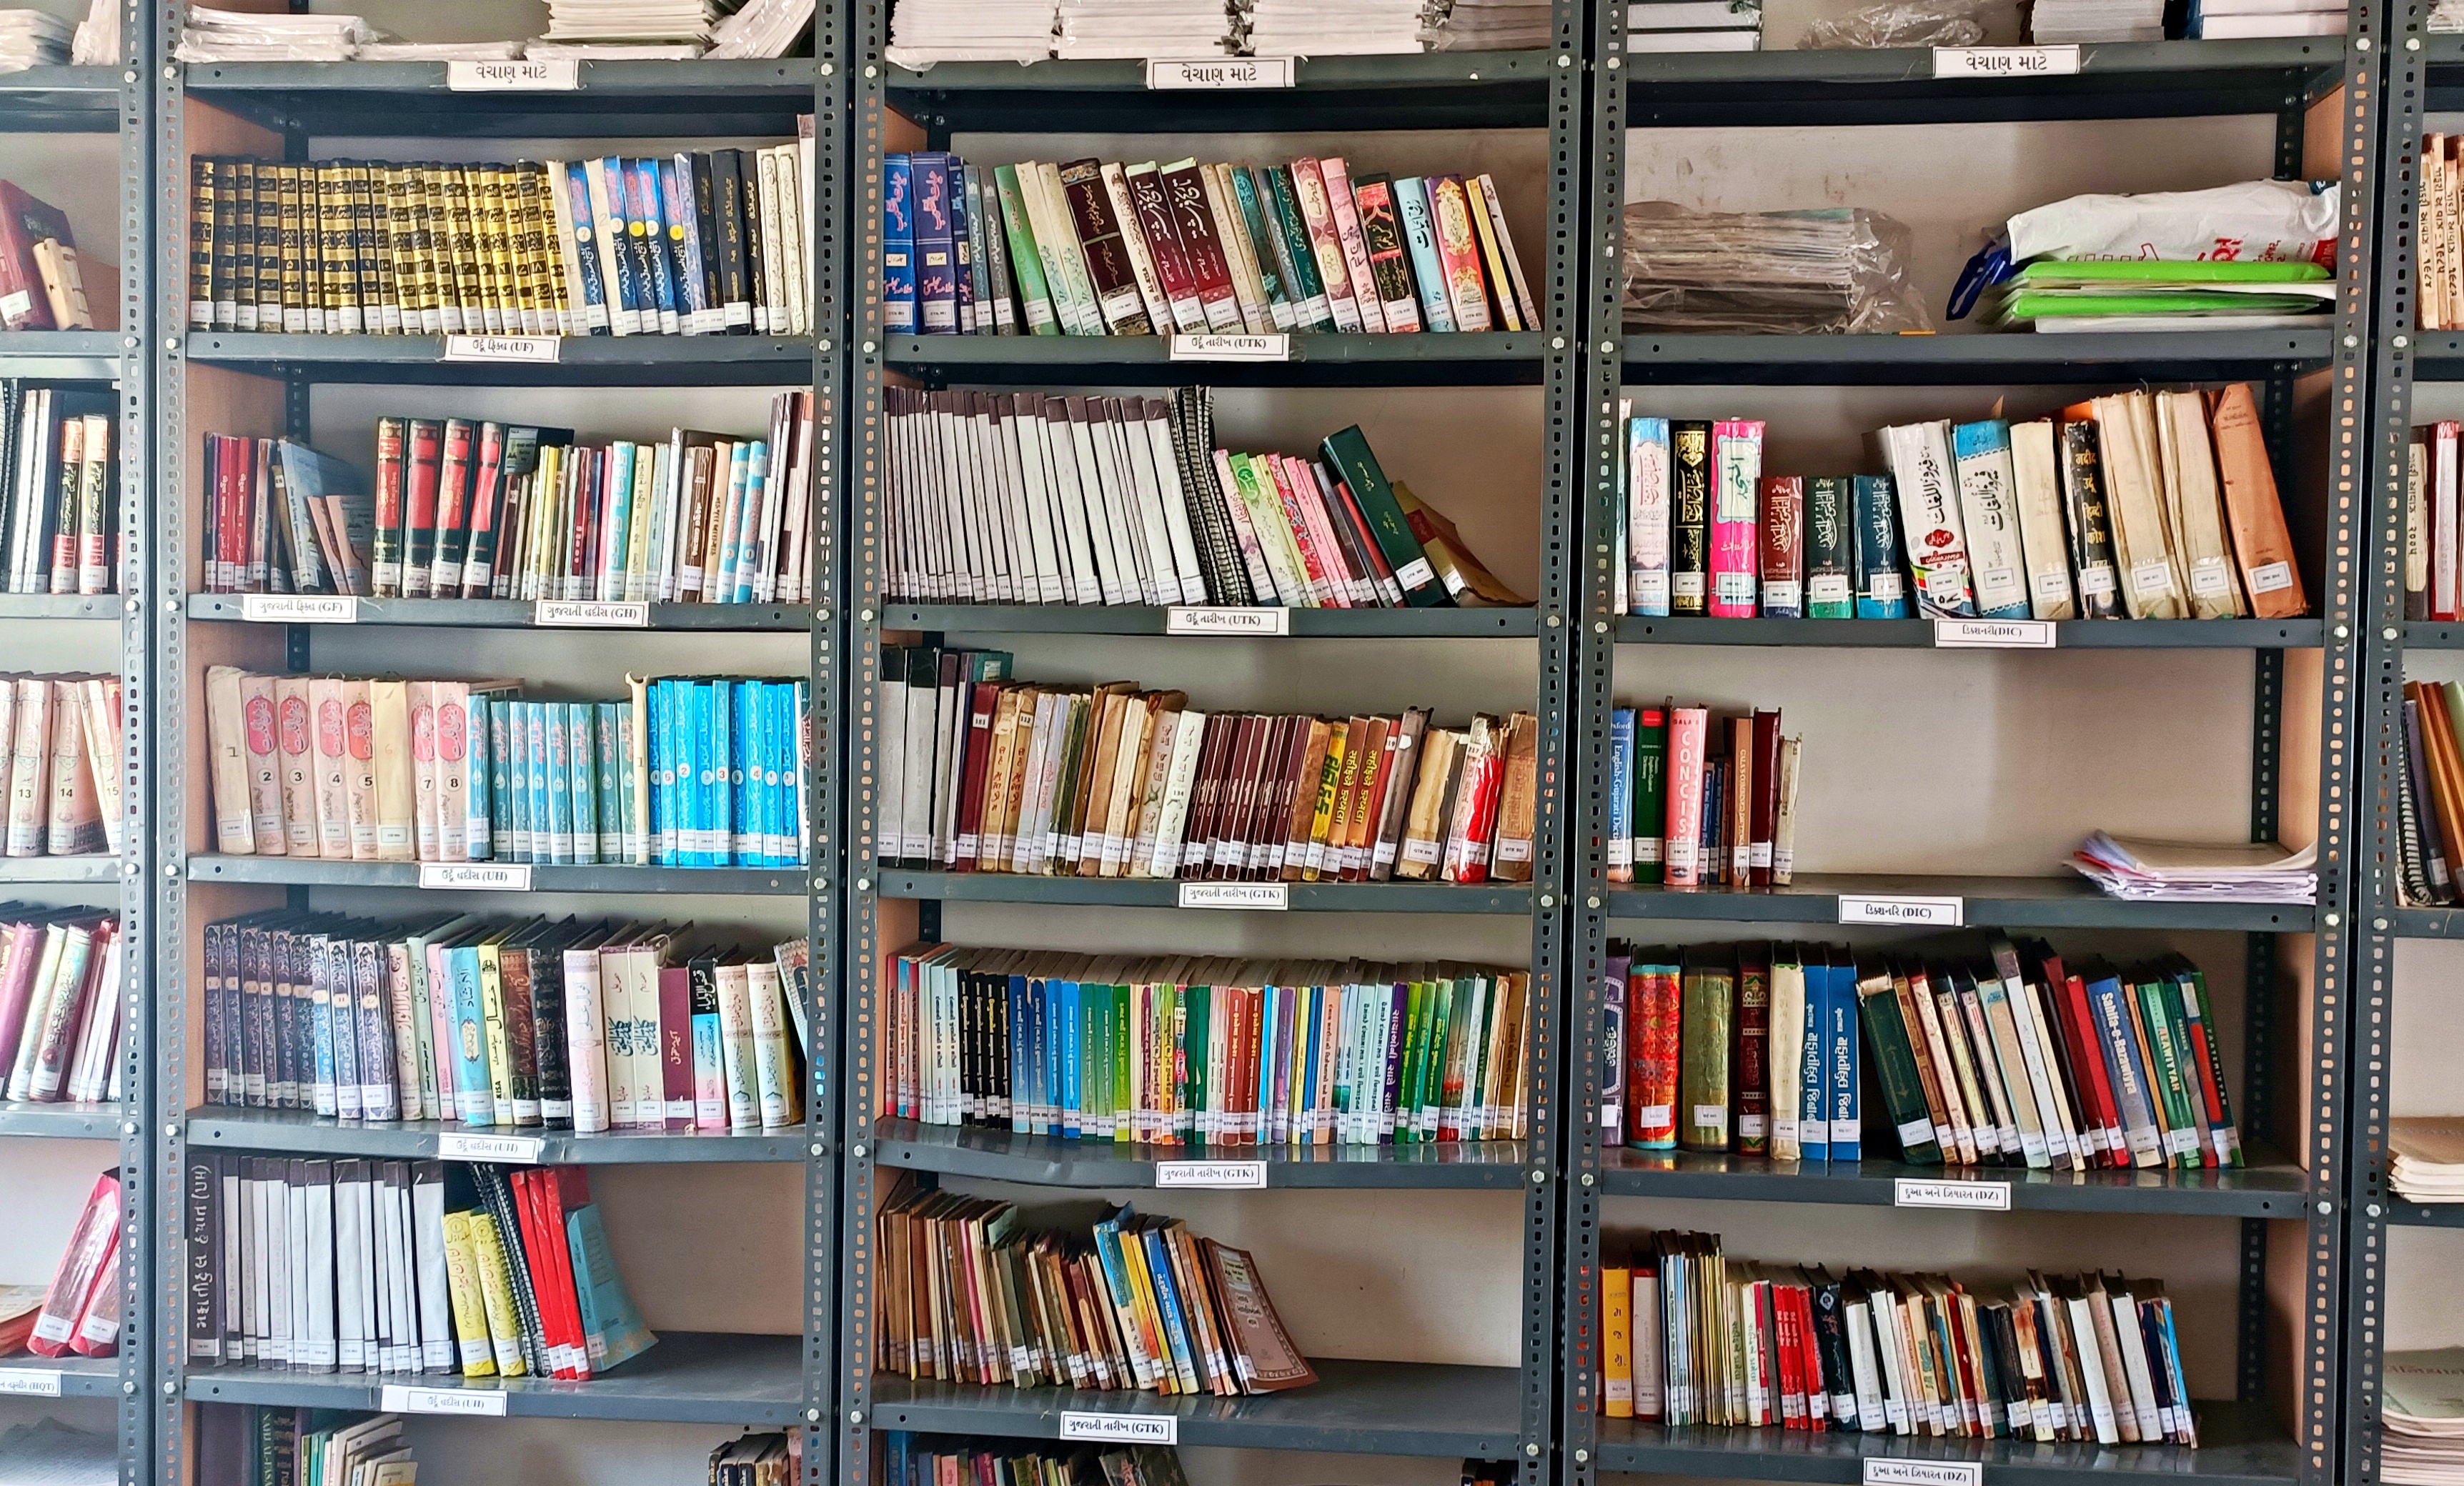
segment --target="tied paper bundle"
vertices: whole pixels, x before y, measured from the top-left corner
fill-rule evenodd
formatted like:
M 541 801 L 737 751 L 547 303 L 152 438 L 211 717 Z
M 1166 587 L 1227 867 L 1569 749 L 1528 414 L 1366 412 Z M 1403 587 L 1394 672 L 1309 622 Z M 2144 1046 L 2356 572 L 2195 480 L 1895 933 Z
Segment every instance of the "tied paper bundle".
M 2380 1479 L 2391 1486 L 2453 1486 L 2464 1481 L 2464 1347 L 2388 1353 L 2384 1363 Z
M 715 34 L 715 27 L 733 6 L 724 9 L 711 0 L 549 0 L 550 24 L 546 35 L 526 50 L 530 57 L 585 57 L 652 59 L 690 59 L 701 56 Z
M 354 59 L 359 44 L 384 39 L 384 34 L 356 14 L 261 14 L 217 10 L 191 4 L 173 55 L 180 61 L 194 63 L 248 61 L 341 61 Z
M 1928 320 L 1907 285 L 1908 233 L 1897 221 L 1859 208 L 1757 213 L 1698 211 L 1657 201 L 1631 203 L 1625 208 L 1625 251 L 1622 265 L 1624 321 L 1629 328 L 1711 333 L 1885 333 L 1928 329 Z
M 1759 51 L 1762 38 L 1762 10 L 1758 0 L 1639 0 L 1627 6 L 1627 34 L 1625 49 L 1629 54 L 1650 54 Z
M 1064 58 L 1192 58 L 1239 54 L 1245 49 L 1236 17 L 1228 16 L 1223 0 L 1063 0 L 1059 8 L 1057 55 Z
M 708 56 L 715 58 L 774 58 L 783 56 L 812 24 L 816 0 L 751 0 L 737 13 L 719 24 Z
M 1420 29 L 1425 7 L 1420 0 L 1236 0 L 1238 12 L 1245 14 L 1249 52 L 1260 56 L 1407 54 L 1421 51 Z
M 2089 838 L 2072 857 L 2071 864 L 2099 885 L 2110 896 L 2134 901 L 2196 901 L 2251 903 L 2310 903 L 2317 897 L 2316 848 L 2312 846 L 2294 851 L 2275 842 L 2212 844 L 2114 837 L 2101 830 Z
M 363 61 L 498 61 L 518 59 L 523 55 L 524 46 L 519 40 L 499 41 L 436 42 L 416 42 L 399 41 L 363 43 L 357 48 L 357 59 Z
M 0 72 L 20 71 L 39 65 L 54 65 L 69 62 L 72 30 L 66 22 L 42 12 L 30 10 L 0 11 Z
M 1058 7 L 1056 0 L 902 0 L 891 16 L 891 41 L 885 55 L 895 65 L 918 70 L 941 61 L 1034 61 L 1051 57 Z
M 2389 1178 L 2399 1195 L 2414 1203 L 2434 1204 L 2464 1202 L 2464 1119 L 2450 1117 L 2408 1117 L 2392 1121 L 2389 1139 L 2393 1153 Z
M 2028 7 L 2029 39 L 2036 44 L 2155 41 L 2165 40 L 2164 0 L 2035 0 Z
M 1420 40 L 1427 50 L 1438 52 L 1522 50 L 1543 48 L 1551 45 L 1553 22 L 1552 7 L 1545 0 L 1434 0 Z
M 1987 327 L 2030 326 L 2040 331 L 2273 328 L 2328 313 L 2335 294 L 2332 276 L 2341 197 L 2337 182 L 2248 181 L 2196 191 L 2073 196 L 2015 214 L 2005 223 L 2005 236 L 1971 258 L 1952 295 L 1951 318 L 1965 317 L 1970 296 Z

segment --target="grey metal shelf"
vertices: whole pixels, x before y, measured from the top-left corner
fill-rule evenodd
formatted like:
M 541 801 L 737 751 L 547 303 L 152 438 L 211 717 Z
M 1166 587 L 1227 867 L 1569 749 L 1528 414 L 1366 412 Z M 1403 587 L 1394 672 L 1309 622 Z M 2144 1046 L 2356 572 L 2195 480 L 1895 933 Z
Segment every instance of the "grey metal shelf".
M 883 1119 L 873 1125 L 878 1165 L 956 1176 L 1053 1187 L 1106 1189 L 1154 1188 L 1159 1161 L 1263 1161 L 1268 1188 L 1517 1191 L 1527 1180 L 1528 1143 L 1516 1141 L 1371 1146 L 1180 1147 L 1032 1136 L 983 1127 L 925 1125 L 912 1121 Z
M 126 601 L 115 594 L 86 595 L 0 594 L 0 620 L 108 621 L 121 621 Z
M 1549 95 L 1559 55 L 1553 50 L 1295 58 L 1292 89 L 1150 93 L 1141 61 L 1049 59 L 1023 66 L 1008 62 L 939 63 L 918 72 L 891 66 L 887 77 L 889 105 L 913 120 L 948 132 L 996 128 L 1001 132 L 1258 132 L 1264 130 L 1403 130 L 1547 127 Z
M 615 865 L 558 865 L 541 863 L 531 866 L 532 890 L 540 892 L 804 896 L 806 888 L 803 868 L 699 868 Z M 195 882 L 377 888 L 419 886 L 420 863 L 337 861 L 278 857 L 198 855 L 188 858 L 187 874 Z
M 2395 1226 L 2464 1228 L 2464 1205 L 2414 1203 L 2398 1197 L 2383 1203 L 2385 1223 Z
M 57 857 L 0 858 L 0 884 L 89 884 L 117 882 L 123 873 L 121 858 L 106 855 L 85 855 Z
M 534 602 L 515 600 L 407 599 L 359 599 L 355 624 L 373 625 L 520 629 L 534 628 Z M 771 604 L 655 602 L 649 605 L 648 629 L 655 631 L 804 631 L 810 623 L 805 610 L 798 606 Z M 245 623 L 243 596 L 197 593 L 187 596 L 187 614 L 191 621 Z M 641 632 L 631 627 L 611 627 L 600 632 L 622 636 Z
M 2333 318 L 2322 315 L 2316 325 L 2273 330 L 2125 331 L 2093 333 L 1984 332 L 1926 335 L 1702 335 L 1626 330 L 1622 350 L 1623 381 L 1630 386 L 1660 382 L 1700 384 L 1968 383 L 1979 380 L 2030 384 L 2134 383 L 2144 380 L 2220 380 L 2314 369 L 2328 361 L 2334 342 Z
M 94 1357 L 76 1355 L 45 1357 L 23 1353 L 0 1358 L 0 1377 L 15 1374 L 55 1378 L 61 1397 L 115 1397 L 121 1394 L 121 1358 L 116 1355 Z
M 1171 339 L 1152 336 L 1085 337 L 888 336 L 885 362 L 934 385 L 1032 382 L 1039 385 L 1116 382 L 1285 386 L 1539 383 L 1549 337 L 1536 333 L 1435 333 L 1386 335 L 1310 332 L 1289 335 L 1290 360 L 1282 361 L 1173 360 Z
M 577 87 L 570 91 L 451 91 L 445 62 L 263 62 L 191 64 L 185 72 L 188 92 L 274 128 L 293 125 L 319 137 L 417 135 L 452 138 L 559 138 L 794 136 L 797 116 L 813 112 L 817 61 L 808 57 L 781 59 L 704 59 L 671 61 L 581 60 Z
M 2435 939 L 2464 939 L 2464 907 L 2403 907 L 2390 909 L 2384 916 L 2390 920 L 2389 932 L 2400 938 Z
M 992 873 L 924 872 L 886 868 L 875 890 L 883 898 L 1175 907 L 1180 884 L 1175 880 L 1050 877 Z M 1292 883 L 1285 884 L 1289 910 L 1528 915 L 1533 906 L 1529 885 L 1463 885 L 1408 882 L 1368 883 Z
M 437 1159 L 441 1135 L 505 1136 L 539 1140 L 539 1163 L 593 1165 L 745 1164 L 803 1161 L 808 1151 L 803 1127 L 762 1134 L 618 1131 L 583 1135 L 534 1126 L 478 1128 L 438 1122 L 364 1123 L 341 1121 L 302 1111 L 203 1106 L 188 1111 L 186 1135 L 192 1146 L 237 1149 L 280 1151 L 316 1156 L 363 1156 L 389 1159 Z
M 2085 878 L 1876 874 L 1799 874 L 1790 886 L 1748 889 L 1622 886 L 1611 890 L 1609 911 L 1612 919 L 1743 923 L 1837 924 L 1839 898 L 1956 897 L 1963 900 L 1965 921 L 1972 925 L 2015 928 L 2083 928 L 2240 930 L 2260 933 L 2309 931 L 2317 914 L 2313 905 L 2129 901 L 2106 896 Z
M 444 361 L 446 338 L 427 336 L 305 335 L 200 331 L 187 334 L 188 361 L 319 382 L 601 387 L 685 384 L 742 386 L 804 386 L 811 381 L 814 347 L 809 339 L 762 336 L 561 337 L 555 362 Z
M 2272 1148 L 2253 1143 L 2246 1168 L 2192 1171 L 2170 1169 L 2070 1172 L 1994 1167 L 1960 1168 L 1870 1159 L 1859 1163 L 1782 1162 L 1751 1156 L 1609 1147 L 1602 1152 L 1600 1189 L 1612 1196 L 1875 1206 L 1892 1206 L 1897 1180 L 2009 1186 L 2012 1210 L 2288 1219 L 2301 1214 L 2310 1186 L 2308 1175 Z
M 0 74 L 0 133 L 113 133 L 120 128 L 122 96 L 121 69 L 111 66 L 49 65 Z
M 0 376 L 62 381 L 114 382 L 121 376 L 122 336 L 109 331 L 0 331 Z M 9 99 L 0 93 L 0 116 L 8 113 Z
M 1641 617 L 1629 615 L 1617 621 L 1616 639 L 1619 645 L 1641 645 L 1922 648 L 1934 646 L 1934 624 L 1926 620 L 1713 618 L 1698 616 Z M 2056 625 L 2057 648 L 2174 649 L 2201 648 L 2269 649 L 2315 648 L 2321 644 L 2322 623 L 2317 619 L 2246 620 L 2209 621 L 2064 621 Z
M 1606 1471 L 1716 1476 L 1734 1479 L 1837 1483 L 1859 1482 L 1868 1459 L 1980 1466 L 1984 1482 L 2041 1486 L 2079 1486 L 2118 1478 L 2184 1481 L 2205 1486 L 2271 1486 L 2303 1479 L 2300 1453 L 2262 1404 L 2203 1403 L 2193 1405 L 2199 1427 L 2200 1447 L 2064 1444 L 1761 1429 L 1675 1429 L 1626 1419 L 1599 1419 L 1598 1465 Z
M 799 1337 L 664 1331 L 649 1350 L 604 1375 L 581 1383 L 531 1378 L 465 1379 L 456 1374 L 366 1374 L 309 1373 L 267 1366 L 210 1366 L 187 1369 L 185 1396 L 191 1402 L 370 1410 L 380 1409 L 386 1385 L 451 1392 L 501 1393 L 506 1416 L 778 1427 L 801 1422 L 803 1389 Z
M 1511 1368 L 1311 1358 L 1319 1383 L 1279 1393 L 1235 1398 L 1163 1396 L 1142 1392 L 984 1387 L 920 1381 L 877 1372 L 870 1383 L 877 1427 L 1015 1438 L 1057 1439 L 1064 1412 L 1175 1418 L 1182 1446 L 1287 1450 L 1407 1456 L 1496 1458 L 1517 1453 L 1517 1376 Z
M 0 1136 L 16 1136 L 119 1141 L 122 1135 L 121 1125 L 128 1111 L 118 1104 L 52 1104 L 22 1102 L 0 1102 Z
M 1170 609 L 1144 605 L 891 603 L 880 609 L 881 629 L 976 634 L 1088 634 L 1164 636 Z M 1536 611 L 1528 607 L 1440 607 L 1436 608 L 1291 609 L 1285 611 L 1290 637 L 1410 639 L 1533 638 L 1536 626 Z M 1256 638 L 1230 634 L 1221 638 Z

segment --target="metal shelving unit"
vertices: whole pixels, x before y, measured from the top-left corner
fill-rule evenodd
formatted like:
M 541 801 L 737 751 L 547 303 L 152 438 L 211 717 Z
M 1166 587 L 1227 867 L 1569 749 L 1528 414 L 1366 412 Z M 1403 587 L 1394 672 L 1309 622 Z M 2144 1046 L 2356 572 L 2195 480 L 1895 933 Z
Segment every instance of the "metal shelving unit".
M 2361 397 L 2375 166 L 2379 16 L 2355 4 L 2345 38 L 2085 46 L 2076 76 L 1936 80 L 1925 51 L 1624 55 L 1624 6 L 1595 6 L 1587 232 L 1606 249 L 1590 265 L 1585 293 L 1586 517 L 1579 626 L 1576 796 L 1587 813 L 1608 797 L 1609 714 L 1619 645 L 1917 647 L 1934 643 L 1927 623 L 1632 618 L 1611 607 L 1620 392 L 1660 385 L 1934 385 L 2246 379 L 2264 382 L 2269 443 L 2279 469 L 2293 469 L 2295 379 L 2325 370 L 2337 400 Z M 2238 1087 L 2245 1130 L 2270 1133 L 2277 1055 L 2296 1042 L 2268 1006 L 2282 953 L 2309 953 L 2310 1041 L 2321 1066 L 2306 1090 L 2307 1159 L 2255 1147 L 2249 1168 L 2226 1173 L 2038 1173 L 1926 1169 L 1925 1180 L 2008 1180 L 2012 1209 L 2239 1218 L 2237 1399 L 2202 1407 L 2202 1450 L 2094 1449 L 1766 1431 L 1668 1430 L 1595 1413 L 1601 1195 L 1887 1206 L 1909 1169 L 1882 1159 L 1838 1168 L 1602 1147 L 1591 1120 L 1568 1125 L 1561 1480 L 1590 1486 L 1604 1471 L 1804 1481 L 1858 1481 L 1871 1459 L 1941 1462 L 1965 1479 L 2049 1482 L 2156 1474 L 2212 1480 L 2327 1483 L 2337 1478 L 2331 1378 L 2339 1344 L 2342 1059 L 2348 731 L 2338 721 L 2357 662 L 2356 588 L 2348 560 L 2363 515 L 2348 481 L 2323 494 L 2319 546 L 2305 557 L 2323 621 L 2061 623 L 2061 648 L 2244 648 L 2255 653 L 2251 837 L 2275 840 L 2286 650 L 2323 650 L 2320 838 L 2321 894 L 2316 905 L 2148 904 L 2107 899 L 2084 880 L 1800 874 L 1786 890 L 1612 889 L 1596 846 L 1573 857 L 1568 1109 L 1600 1106 L 1599 990 L 1610 937 L 1621 924 L 1837 925 L 1841 896 L 1958 896 L 1972 926 L 2233 930 L 2248 932 L 2247 1064 Z M 2338 315 L 2311 329 L 2186 333 L 1707 336 L 1624 330 L 1617 261 L 1628 141 L 1668 126 L 1841 126 L 2261 113 L 2277 120 L 2277 174 L 2299 174 L 2308 111 L 2341 84 L 2344 107 L 2319 111 L 2338 132 L 2347 203 Z M 2297 1355 L 2269 1358 L 2269 1225 L 2304 1223 Z M 2307 1389 L 2293 1436 L 2265 1402 L 2272 1374 Z M 2333 425 L 2334 457 L 2349 470 L 2363 434 L 2349 417 Z M 1605 833 L 1590 813 L 1578 815 L 1574 841 L 1596 842 Z

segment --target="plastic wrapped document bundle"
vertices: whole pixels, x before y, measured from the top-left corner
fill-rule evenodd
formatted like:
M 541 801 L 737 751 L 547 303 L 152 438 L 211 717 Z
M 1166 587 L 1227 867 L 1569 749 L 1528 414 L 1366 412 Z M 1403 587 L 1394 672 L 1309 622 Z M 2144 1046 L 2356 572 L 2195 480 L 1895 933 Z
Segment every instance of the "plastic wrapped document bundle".
M 732 3 L 722 6 L 708 0 L 548 0 L 549 27 L 544 40 L 554 43 L 605 44 L 643 43 L 705 46 L 713 39 L 719 21 L 737 7 Z
M 87 18 L 77 26 L 70 61 L 76 65 L 116 65 L 121 57 L 119 0 L 92 0 Z
M 1552 39 L 1552 6 L 1546 0 L 1432 0 L 1420 38 L 1427 50 L 1441 52 L 1527 50 L 1549 47 Z
M 1872 49 L 1974 45 L 1984 41 L 1988 32 L 1982 15 L 1994 5 L 1965 0 L 1885 0 L 1842 16 L 1819 19 L 1812 23 L 1796 44 L 1799 50 Z
M 1052 56 L 1058 0 L 900 0 L 891 14 L 891 41 L 884 54 L 893 65 L 919 70 L 941 61 L 1039 61 Z
M 1223 0 L 1062 0 L 1059 10 L 1056 55 L 1065 58 L 1196 58 L 1236 54 L 1243 50 L 1238 6 L 1229 14 Z
M 0 10 L 0 72 L 19 71 L 38 65 L 66 63 L 69 59 L 72 31 L 68 23 L 42 12 L 27 10 Z
M 2427 30 L 2433 33 L 2452 33 L 2464 32 L 2464 0 L 2436 0 L 2427 20 Z
M 1247 51 L 1261 56 L 1413 54 L 1421 51 L 1420 31 L 1426 10 L 1423 0 L 1234 0 L 1237 27 L 1247 32 Z
M 2201 190 L 2123 195 L 2090 194 L 2072 197 L 2017 214 L 2009 219 L 2009 261 L 2015 264 L 2036 259 L 2132 259 L 2333 263 L 2341 203 L 2338 183 L 2256 180 Z
M 174 55 L 178 60 L 194 63 L 247 61 L 340 61 L 353 59 L 359 44 L 383 39 L 385 35 L 360 16 L 347 14 L 254 14 L 190 5 Z
M 1622 282 L 1623 319 L 1628 327 L 1703 333 L 1891 333 L 1931 328 L 1908 280 L 1909 235 L 1903 225 L 1860 208 L 1753 213 L 1694 211 L 1667 202 L 1641 202 L 1626 207 Z
M 811 27 L 816 8 L 815 0 L 747 0 L 742 9 L 720 24 L 708 55 L 714 58 L 774 58 L 783 56 Z

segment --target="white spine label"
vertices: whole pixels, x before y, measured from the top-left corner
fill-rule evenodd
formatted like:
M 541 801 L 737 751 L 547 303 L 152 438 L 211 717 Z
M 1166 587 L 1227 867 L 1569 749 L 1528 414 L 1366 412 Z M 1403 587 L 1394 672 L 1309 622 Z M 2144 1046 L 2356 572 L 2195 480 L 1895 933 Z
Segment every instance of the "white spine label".
M 1155 1169 L 1156 1189 L 1262 1190 L 1267 1186 L 1266 1164 L 1263 1161 L 1224 1161 L 1183 1160 L 1156 1162 Z
M 1059 1439 L 1171 1446 L 1177 1444 L 1177 1416 L 1169 1415 L 1154 1416 L 1065 1411 L 1060 1418 Z

